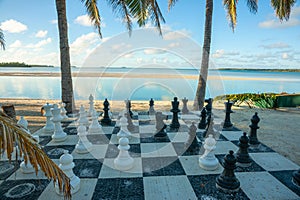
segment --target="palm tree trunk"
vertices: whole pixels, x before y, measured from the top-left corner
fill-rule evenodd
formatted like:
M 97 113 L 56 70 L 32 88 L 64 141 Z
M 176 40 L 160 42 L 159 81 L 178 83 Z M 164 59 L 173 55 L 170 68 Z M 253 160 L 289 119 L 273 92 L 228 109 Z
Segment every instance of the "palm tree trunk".
M 68 37 L 68 30 L 66 14 L 66 4 L 65 0 L 56 0 L 56 7 L 58 18 L 59 37 L 60 41 L 60 51 L 61 73 L 61 90 L 62 100 L 66 105 L 66 107 L 67 113 L 71 113 L 75 109 L 74 100 L 72 81 L 71 67 L 70 60 L 69 48 Z
M 208 74 L 209 62 L 210 51 L 211 39 L 212 19 L 213 9 L 213 0 L 206 0 L 206 10 L 205 25 L 204 40 L 202 52 L 202 60 L 199 78 L 197 88 L 196 95 L 194 103 L 194 109 L 197 110 L 201 110 L 204 105 L 207 78 Z

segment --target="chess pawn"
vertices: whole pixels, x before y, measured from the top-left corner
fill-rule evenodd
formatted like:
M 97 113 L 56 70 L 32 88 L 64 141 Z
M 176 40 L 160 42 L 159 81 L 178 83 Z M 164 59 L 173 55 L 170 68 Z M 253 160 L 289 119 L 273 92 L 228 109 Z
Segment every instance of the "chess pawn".
M 296 186 L 300 187 L 300 169 L 294 172 L 293 173 L 292 177 L 292 181 Z
M 85 110 L 83 105 L 81 105 L 79 113 L 80 115 L 78 121 L 79 124 L 82 125 L 88 126 L 89 124 L 88 117 L 87 119 L 87 114 Z
M 89 99 L 89 107 L 88 116 L 92 116 L 92 115 L 94 111 L 94 98 L 92 94 L 90 94 Z
M 186 98 L 182 99 L 183 104 L 182 113 L 183 114 L 188 114 L 189 112 L 187 105 L 188 99 L 185 97 Z
M 206 118 L 207 114 L 206 116 L 207 113 L 205 107 L 203 107 L 201 111 L 201 118 L 199 123 L 198 126 L 199 129 L 205 129 L 207 125 Z
M 60 110 L 57 105 L 58 104 L 54 104 L 52 109 L 51 110 L 53 117 L 51 119 L 54 124 L 55 128 L 54 132 L 52 136 L 52 139 L 56 142 L 61 142 L 67 139 L 67 135 L 63 130 L 61 126 L 62 116 L 60 114 Z
M 155 115 L 156 112 L 154 108 L 154 100 L 151 98 L 149 102 L 149 109 L 148 114 L 151 115 Z
M 52 134 L 54 131 L 54 124 L 51 120 L 52 115 L 51 108 L 53 108 L 53 105 L 51 104 L 47 103 L 41 108 L 45 110 L 44 116 L 46 117 L 46 125 L 42 128 L 43 132 L 43 133 L 48 134 Z
M 102 126 L 99 124 L 98 120 L 98 116 L 95 110 L 92 115 L 92 122 L 90 126 L 89 127 L 88 133 L 91 134 L 103 134 Z
M 86 127 L 83 125 L 79 125 L 78 129 L 77 127 L 78 142 L 75 147 L 75 151 L 80 154 L 90 153 L 88 152 L 90 152 L 92 148 L 92 144 L 89 141 L 87 137 Z
M 125 137 L 129 138 L 131 135 L 132 134 L 128 131 L 127 127 L 128 123 L 127 122 L 127 118 L 124 116 L 122 116 L 119 121 L 120 129 L 118 133 L 117 132 L 117 136 L 118 138 Z
M 219 161 L 218 160 L 215 156 L 213 152 L 215 150 L 216 146 L 216 140 L 212 137 L 214 136 L 210 134 L 205 140 L 204 145 L 205 152 L 204 153 L 199 159 L 199 166 L 204 169 L 207 170 L 213 170 L 217 169 L 219 165 Z
M 236 168 L 236 159 L 232 150 L 230 150 L 228 154 L 224 157 L 224 162 L 223 160 L 222 165 L 224 168 L 223 172 L 216 178 L 216 187 L 226 193 L 233 193 L 238 191 L 240 187 L 240 183 L 238 179 L 236 177 L 234 173 L 234 171 Z
M 237 161 L 237 165 L 243 167 L 247 167 L 251 166 L 252 162 L 252 160 L 249 155 L 248 150 L 249 146 L 249 139 L 246 132 L 243 132 L 243 137 L 242 135 L 239 139 L 239 144 L 238 142 L 239 149 L 237 153 L 236 154 Z
M 259 124 L 260 119 L 257 114 L 257 112 L 255 112 L 255 113 L 251 119 L 251 124 L 249 125 L 250 129 L 249 141 L 250 145 L 256 146 L 260 144 L 259 140 L 258 142 L 257 133 L 257 129 L 259 129 L 258 122 Z
M 60 103 L 61 115 L 63 119 L 64 120 L 68 119 L 68 116 L 66 115 L 67 111 L 66 112 L 65 106 L 66 104 L 62 102 Z
M 115 168 L 121 171 L 125 171 L 130 169 L 132 168 L 134 163 L 134 159 L 130 156 L 128 150 L 130 149 L 129 142 L 128 138 L 124 137 L 123 137 L 119 139 L 119 143 L 118 148 L 120 151 L 117 157 L 114 161 L 114 164 Z
M 20 116 L 20 118 L 17 123 L 17 124 L 23 128 L 27 131 L 29 131 L 28 128 L 28 121 L 23 117 L 25 116 Z
M 73 156 L 67 152 L 69 151 L 67 150 L 65 150 L 63 155 L 61 156 L 59 162 L 60 160 L 59 168 L 67 175 L 70 180 L 71 190 L 71 194 L 73 194 L 77 192 L 80 188 L 80 179 L 74 174 L 73 169 L 75 165 L 73 161 Z M 59 189 L 57 183 L 55 184 L 56 192 L 57 194 L 62 195 L 64 194 L 59 191 Z

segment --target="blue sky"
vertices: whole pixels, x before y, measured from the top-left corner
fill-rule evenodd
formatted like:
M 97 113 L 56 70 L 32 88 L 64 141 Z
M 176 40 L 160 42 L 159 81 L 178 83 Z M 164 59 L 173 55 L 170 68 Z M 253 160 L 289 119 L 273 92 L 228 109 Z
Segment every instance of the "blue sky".
M 105 1 L 99 1 L 99 7 L 103 22 L 102 29 L 103 39 L 99 38 L 94 28 L 89 24 L 84 7 L 80 0 L 67 0 L 67 15 L 69 27 L 69 41 L 71 52 L 71 65 L 82 66 L 89 58 L 89 54 L 99 48 L 97 66 L 107 65 L 108 61 L 101 63 L 108 52 L 116 52 L 120 50 L 119 58 L 112 57 L 111 63 L 118 65 L 129 66 L 140 65 L 146 61 L 148 65 L 155 64 L 170 65 L 178 67 L 184 67 L 188 66 L 183 54 L 188 51 L 183 47 L 192 42 L 201 49 L 203 41 L 205 6 L 205 0 L 180 0 L 168 13 L 167 6 L 167 0 L 158 1 L 166 21 L 163 25 L 163 37 L 159 36 L 157 31 L 150 29 L 154 34 L 148 35 L 143 44 L 143 38 L 147 35 L 136 26 L 130 38 L 127 33 L 125 25 L 117 14 L 113 14 L 111 9 Z M 300 5 L 298 1 L 294 7 L 289 21 L 281 23 L 276 17 L 269 1 L 259 1 L 259 7 L 257 15 L 250 13 L 246 5 L 246 1 L 239 1 L 237 13 L 237 26 L 235 32 L 232 31 L 227 20 L 225 11 L 221 0 L 215 0 L 214 4 L 213 27 L 211 49 L 211 66 L 218 67 L 261 68 L 300 68 Z M 56 9 L 54 0 L 0 0 L 0 26 L 5 35 L 6 45 L 6 50 L 0 52 L 0 62 L 11 62 L 16 61 L 31 64 L 43 64 L 59 66 L 59 47 Z M 190 62 L 198 68 L 201 57 L 201 53 L 195 57 L 199 62 Z M 161 46 L 162 42 L 168 45 Z M 145 27 L 150 28 L 150 23 Z M 184 36 L 185 40 L 179 39 Z M 174 49 L 175 55 L 171 53 Z M 176 48 L 183 51 L 176 51 Z

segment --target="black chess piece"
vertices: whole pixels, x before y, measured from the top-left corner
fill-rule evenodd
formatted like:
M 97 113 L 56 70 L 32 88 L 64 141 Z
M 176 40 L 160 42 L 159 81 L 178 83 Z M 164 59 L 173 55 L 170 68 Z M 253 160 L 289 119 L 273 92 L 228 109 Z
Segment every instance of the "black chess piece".
M 173 129 L 178 129 L 180 126 L 180 124 L 178 120 L 178 114 L 180 111 L 178 107 L 179 107 L 179 102 L 177 98 L 178 97 L 174 97 L 174 100 L 172 102 L 172 109 L 170 110 L 173 114 L 172 121 L 170 125 L 170 128 Z
M 239 139 L 239 144 L 238 142 L 239 149 L 237 153 L 236 154 L 237 161 L 237 165 L 243 167 L 247 167 L 251 166 L 252 162 L 252 160 L 250 156 L 249 157 L 248 149 L 250 145 L 249 144 L 249 139 L 246 132 L 243 132 L 243 134 Z
M 188 114 L 189 112 L 187 105 L 188 100 L 185 96 L 183 100 L 182 98 L 183 105 L 182 110 L 182 114 Z
M 167 116 L 162 114 L 162 112 L 157 112 L 155 113 L 156 123 L 156 135 L 155 133 L 154 138 L 158 139 L 159 140 L 166 140 L 168 136 L 167 135 L 166 131 L 165 130 L 167 126 L 164 122 L 165 121 L 162 121 L 167 119 Z
M 292 181 L 296 186 L 300 187 L 300 169 L 294 172 L 293 173 L 292 177 Z
M 189 137 L 187 141 L 185 143 L 185 149 L 187 149 L 186 151 L 190 153 L 197 153 L 198 155 L 199 149 L 200 149 L 199 144 L 197 140 L 196 134 L 197 128 L 194 121 L 193 123 L 192 121 L 192 124 L 189 129 Z
M 149 109 L 148 114 L 150 115 L 154 115 L 155 114 L 154 105 L 154 100 L 151 98 L 149 102 Z
M 236 168 L 236 159 L 232 150 L 230 150 L 229 153 L 224 158 L 222 165 L 224 168 L 223 172 L 216 178 L 216 187 L 226 193 L 233 193 L 238 191 L 240 187 L 240 183 L 238 179 L 236 177 L 234 173 L 234 171 Z
M 260 119 L 257 114 L 257 112 L 255 112 L 255 113 L 251 119 L 251 124 L 249 125 L 250 129 L 249 141 L 250 145 L 254 145 L 255 146 L 260 144 L 259 140 L 258 142 L 257 133 L 257 129 L 259 129 L 258 122 L 259 124 Z
M 231 123 L 230 114 L 233 113 L 232 109 L 231 109 L 233 104 L 235 103 L 231 102 L 229 100 L 223 104 L 225 104 L 225 120 L 223 126 L 223 130 L 232 130 L 233 128 L 233 124 Z
M 206 109 L 204 106 L 201 111 L 201 118 L 199 123 L 198 126 L 199 129 L 205 129 L 207 125 L 206 122 L 207 124 L 206 119 L 207 115 L 205 114 L 207 114 Z
M 103 104 L 104 108 L 103 107 L 104 113 L 104 115 L 102 119 L 101 120 L 101 124 L 104 125 L 111 125 L 111 121 L 112 122 L 109 116 L 109 113 L 108 112 L 110 108 L 109 107 L 110 104 L 109 103 L 106 97 L 105 100 Z
M 128 122 L 127 128 L 130 132 L 134 132 L 135 131 L 135 127 L 137 127 L 133 124 L 132 119 L 129 112 L 127 111 L 125 114 L 126 119 L 127 117 L 127 124 Z
M 126 110 L 130 115 L 131 119 L 133 116 L 133 114 L 131 110 L 131 101 L 129 100 L 127 100 L 125 101 L 126 105 Z
M 208 117 L 210 114 L 211 116 L 212 111 L 212 107 L 213 99 L 211 98 L 207 99 L 204 101 L 207 103 L 205 107 L 207 112 Z

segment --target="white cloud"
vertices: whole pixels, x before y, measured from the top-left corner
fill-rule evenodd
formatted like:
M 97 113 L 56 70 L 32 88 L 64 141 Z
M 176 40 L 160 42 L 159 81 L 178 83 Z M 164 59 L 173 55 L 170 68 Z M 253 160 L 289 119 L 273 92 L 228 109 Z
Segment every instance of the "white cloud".
M 290 56 L 286 53 L 283 53 L 282 55 L 282 59 L 288 59 L 289 57 Z
M 266 49 L 275 49 L 288 48 L 291 46 L 287 44 L 282 42 L 277 42 L 279 43 L 275 43 L 264 45 L 259 45 L 262 47 Z
M 144 51 L 143 51 L 146 55 L 161 54 L 166 53 L 166 51 L 161 49 L 158 49 L 153 48 L 149 49 L 144 49 Z
M 221 50 L 216 50 L 216 52 L 212 54 L 212 57 L 215 58 L 221 58 L 225 56 L 235 56 L 240 54 L 240 53 L 235 51 L 231 51 L 225 52 L 225 50 L 223 49 L 219 49 Z
M 42 38 L 46 37 L 46 36 L 48 32 L 47 30 L 42 30 L 38 31 L 35 35 L 35 37 Z
M 58 24 L 58 20 L 56 19 L 52 20 L 49 22 L 52 24 Z
M 98 37 L 99 36 L 95 33 L 93 32 L 91 33 L 82 35 L 76 39 L 73 43 L 72 42 L 70 46 L 71 50 L 71 53 L 74 55 L 85 53 L 90 47 L 91 45 L 95 43 Z
M 284 21 L 280 21 L 274 14 L 274 17 L 273 18 L 259 23 L 259 27 L 262 28 L 286 28 L 290 27 L 299 26 L 300 24 L 300 19 L 296 18 L 300 15 L 300 7 L 294 7 L 291 12 L 290 17 L 288 21 L 282 20 Z
M 189 34 L 189 32 L 185 30 L 182 30 L 178 31 L 172 31 L 164 33 L 163 37 L 165 41 L 166 40 L 174 40 L 182 38 L 186 38 Z
M 18 48 L 22 46 L 22 45 L 21 41 L 17 40 L 8 47 L 13 48 Z
M 1 23 L 0 27 L 3 31 L 7 31 L 11 33 L 19 33 L 27 30 L 28 29 L 26 25 L 22 24 L 22 23 L 12 19 L 8 20 L 7 20 Z
M 38 43 L 34 44 L 30 44 L 25 47 L 32 48 L 41 48 L 41 47 L 46 45 L 52 42 L 52 39 L 51 38 L 47 38 L 47 39 L 39 41 Z
M 88 15 L 80 15 L 82 16 L 78 16 L 74 21 L 74 23 L 79 24 L 85 26 L 92 26 L 91 20 L 90 19 Z

